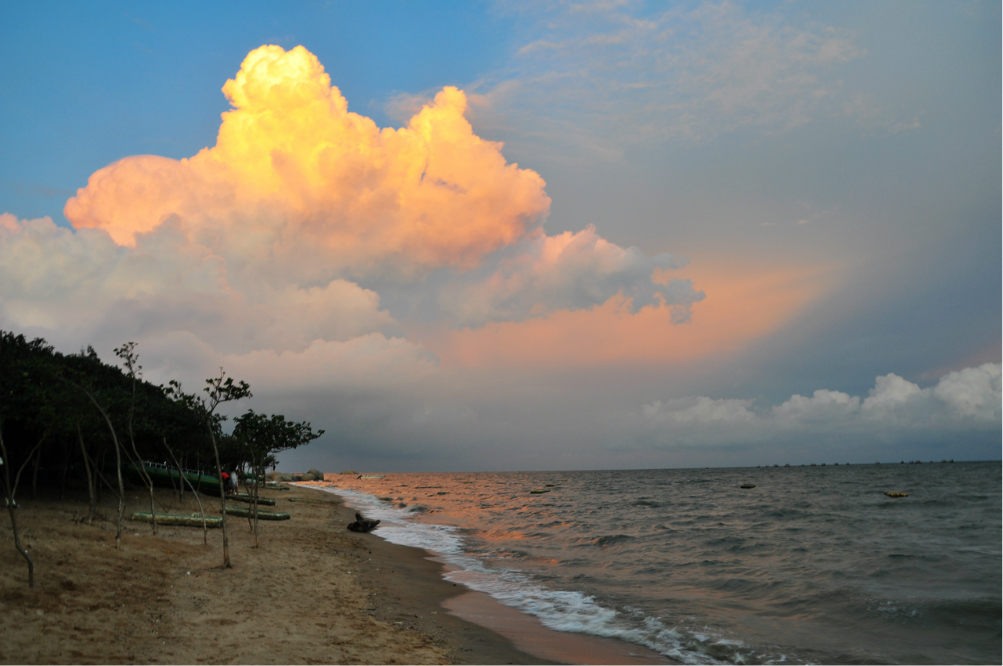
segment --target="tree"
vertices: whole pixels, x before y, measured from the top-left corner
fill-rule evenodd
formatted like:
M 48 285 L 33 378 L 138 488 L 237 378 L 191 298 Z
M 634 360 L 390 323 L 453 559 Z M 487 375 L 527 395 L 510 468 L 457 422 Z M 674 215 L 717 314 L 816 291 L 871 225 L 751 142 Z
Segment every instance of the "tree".
M 313 432 L 311 425 L 307 422 L 296 423 L 287 420 L 281 415 L 266 416 L 250 410 L 243 415 L 235 418 L 235 425 L 232 437 L 246 448 L 250 460 L 253 479 L 252 503 L 253 529 L 257 548 L 258 541 L 257 499 L 260 482 L 268 465 L 275 461 L 275 454 L 281 451 L 295 448 L 308 443 L 321 436 L 325 431 Z
M 11 416 L 20 405 L 16 404 L 27 397 L 26 385 L 32 377 L 30 362 L 32 358 L 31 352 L 51 353 L 51 347 L 47 347 L 40 338 L 30 343 L 23 337 L 0 331 L 0 467 L 2 467 L 4 492 L 11 522 L 15 547 L 25 560 L 28 568 L 28 580 L 30 589 L 34 587 L 34 563 L 28 552 L 21 544 L 15 510 L 15 500 L 14 493 L 16 482 L 12 484 L 10 470 L 14 462 L 8 451 L 2 434 L 5 417 Z M 32 449 L 21 466 L 21 470 L 36 450 Z
M 181 389 L 180 383 L 172 380 L 166 390 L 168 394 L 199 415 L 209 433 L 216 464 L 217 476 L 220 480 L 220 490 L 223 542 L 223 562 L 220 568 L 232 568 L 229 556 L 225 488 L 222 482 L 222 469 L 217 442 L 217 436 L 222 434 L 221 424 L 227 417 L 215 413 L 220 404 L 251 397 L 250 387 L 246 382 L 240 381 L 236 382 L 231 378 L 226 376 L 224 371 L 221 367 L 219 377 L 205 379 L 206 386 L 203 390 L 206 396 L 198 396 L 194 394 L 185 394 Z
M 127 372 L 131 385 L 127 422 L 127 431 L 132 450 L 135 458 L 131 460 L 133 466 L 139 473 L 149 492 L 152 529 L 153 534 L 157 535 L 154 486 L 137 448 L 133 424 L 136 410 L 137 382 L 141 377 L 142 366 L 138 365 L 138 355 L 135 351 L 136 342 L 126 342 L 121 347 L 114 349 L 114 353 L 122 360 Z M 132 457 L 127 451 L 128 457 Z
M 76 367 L 68 368 L 69 372 L 61 372 L 58 376 L 82 392 L 99 412 L 107 426 L 114 446 L 117 481 L 118 510 L 117 508 L 116 550 L 121 548 L 122 526 L 124 516 L 125 494 L 122 473 L 121 445 L 110 414 L 111 410 L 123 401 L 120 389 L 115 380 L 121 379 L 121 372 L 116 368 L 106 366 L 101 362 L 93 348 L 88 347 L 87 353 L 69 359 L 76 362 Z

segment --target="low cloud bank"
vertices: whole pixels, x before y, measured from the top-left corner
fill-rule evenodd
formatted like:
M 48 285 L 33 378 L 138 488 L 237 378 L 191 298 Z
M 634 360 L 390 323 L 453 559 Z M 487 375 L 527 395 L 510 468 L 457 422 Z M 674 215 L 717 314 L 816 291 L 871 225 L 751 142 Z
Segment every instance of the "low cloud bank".
M 857 438 L 875 444 L 912 438 L 924 440 L 955 434 L 999 431 L 1001 426 L 1001 363 L 988 363 L 946 374 L 933 386 L 924 388 L 893 373 L 877 377 L 874 386 L 865 398 L 822 388 L 809 396 L 795 395 L 780 405 L 757 410 L 753 399 L 714 399 L 704 396 L 661 400 L 646 404 L 623 420 L 629 434 L 618 440 L 613 448 L 629 448 L 643 446 L 666 449 L 684 446 L 747 445 L 794 441 L 809 443 L 820 441 L 845 443 Z

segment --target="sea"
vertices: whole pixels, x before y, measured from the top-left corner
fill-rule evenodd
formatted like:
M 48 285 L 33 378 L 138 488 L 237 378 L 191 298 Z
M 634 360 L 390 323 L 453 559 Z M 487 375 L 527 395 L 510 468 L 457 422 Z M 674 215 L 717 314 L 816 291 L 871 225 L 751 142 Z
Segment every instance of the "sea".
M 502 473 L 387 473 L 381 479 L 329 474 L 327 487 L 365 515 L 382 521 L 374 534 L 394 543 L 424 548 L 448 564 L 445 578 L 485 593 L 557 631 L 589 634 L 639 644 L 682 663 L 839 663 L 844 664 L 1001 663 L 1001 462 L 925 462 L 859 465 Z M 907 497 L 889 498 L 884 491 L 909 493 Z

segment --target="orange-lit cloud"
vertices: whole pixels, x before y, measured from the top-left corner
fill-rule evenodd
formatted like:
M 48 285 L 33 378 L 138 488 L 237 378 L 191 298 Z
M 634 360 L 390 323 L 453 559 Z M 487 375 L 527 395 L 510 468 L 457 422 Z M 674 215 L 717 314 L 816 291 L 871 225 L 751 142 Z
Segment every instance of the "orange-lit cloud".
M 37 328 L 40 332 L 70 328 L 88 335 L 106 330 L 139 339 L 194 339 L 223 355 L 300 353 L 370 335 L 397 335 L 402 327 L 381 298 L 393 305 L 421 303 L 415 318 L 448 326 L 473 326 L 552 315 L 547 326 L 592 307 L 640 326 L 665 314 L 683 322 L 701 296 L 683 276 L 657 284 L 651 278 L 657 271 L 683 268 L 686 262 L 666 254 L 648 256 L 636 247 L 623 248 L 601 237 L 594 227 L 547 237 L 541 226 L 551 205 L 539 174 L 506 162 L 499 144 L 478 138 L 465 118 L 466 96 L 448 87 L 415 112 L 403 129 L 380 128 L 369 118 L 353 113 L 314 55 L 302 48 L 261 47 L 251 52 L 223 90 L 233 108 L 223 114 L 216 145 L 181 161 L 152 155 L 128 157 L 95 172 L 64 208 L 77 233 L 55 227 L 50 220 L 5 219 L 0 239 L 7 288 L 0 312 L 11 325 Z M 630 301 L 609 301 L 619 292 Z M 532 325 L 519 334 L 538 334 Z
M 300 247 L 322 248 L 325 258 L 359 271 L 419 269 L 442 266 L 470 268 L 488 253 L 515 242 L 537 226 L 550 208 L 543 180 L 536 172 L 506 163 L 499 144 L 478 138 L 465 118 L 466 98 L 463 92 L 447 86 L 402 129 L 380 128 L 370 119 L 348 111 L 347 102 L 314 55 L 300 45 L 288 52 L 277 46 L 261 46 L 246 57 L 238 74 L 222 88 L 234 108 L 224 114 L 216 145 L 182 161 L 152 156 L 128 157 L 96 172 L 65 208 L 66 216 L 76 228 L 104 228 L 118 244 L 134 246 L 137 234 L 149 232 L 169 220 L 198 242 L 247 257 L 278 252 L 296 253 Z
M 817 268 L 795 267 L 780 269 L 744 265 L 700 262 L 686 271 L 693 279 L 694 287 L 707 293 L 706 299 L 693 305 L 692 321 L 674 324 L 670 305 L 652 304 L 632 312 L 631 301 L 620 294 L 593 308 L 574 311 L 564 310 L 526 321 L 490 324 L 482 328 L 428 332 L 423 341 L 448 365 L 472 367 L 537 367 L 679 362 L 738 352 L 752 342 L 777 330 L 826 288 L 826 271 Z M 666 271 L 656 278 L 667 282 L 671 275 Z
M 647 258 L 637 247 L 623 248 L 600 237 L 593 226 L 576 233 L 567 232 L 554 236 L 539 234 L 519 244 L 509 256 L 501 256 L 488 275 L 473 275 L 471 280 L 456 280 L 444 287 L 439 294 L 439 307 L 455 326 L 477 326 L 492 321 L 519 321 L 529 316 L 564 309 L 580 309 L 602 304 L 619 292 L 630 297 L 631 311 L 656 302 L 668 302 L 675 322 L 688 320 L 690 305 L 702 299 L 704 295 L 694 290 L 689 280 L 677 278 L 663 280 L 661 287 L 651 280 L 656 272 L 685 267 L 687 262 L 664 253 Z

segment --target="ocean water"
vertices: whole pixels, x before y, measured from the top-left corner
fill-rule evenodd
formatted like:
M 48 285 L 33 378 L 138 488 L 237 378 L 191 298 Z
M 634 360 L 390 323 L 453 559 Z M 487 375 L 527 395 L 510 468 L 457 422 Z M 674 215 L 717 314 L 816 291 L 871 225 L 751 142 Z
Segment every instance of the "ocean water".
M 486 593 L 560 631 L 581 632 L 636 643 L 686 663 L 1001 663 L 1001 465 L 997 462 L 585 472 L 387 474 L 382 480 L 337 476 L 327 486 L 367 516 L 384 522 L 374 533 L 392 542 L 424 548 L 452 565 L 446 578 Z M 890 499 L 883 492 L 908 491 L 908 498 Z

